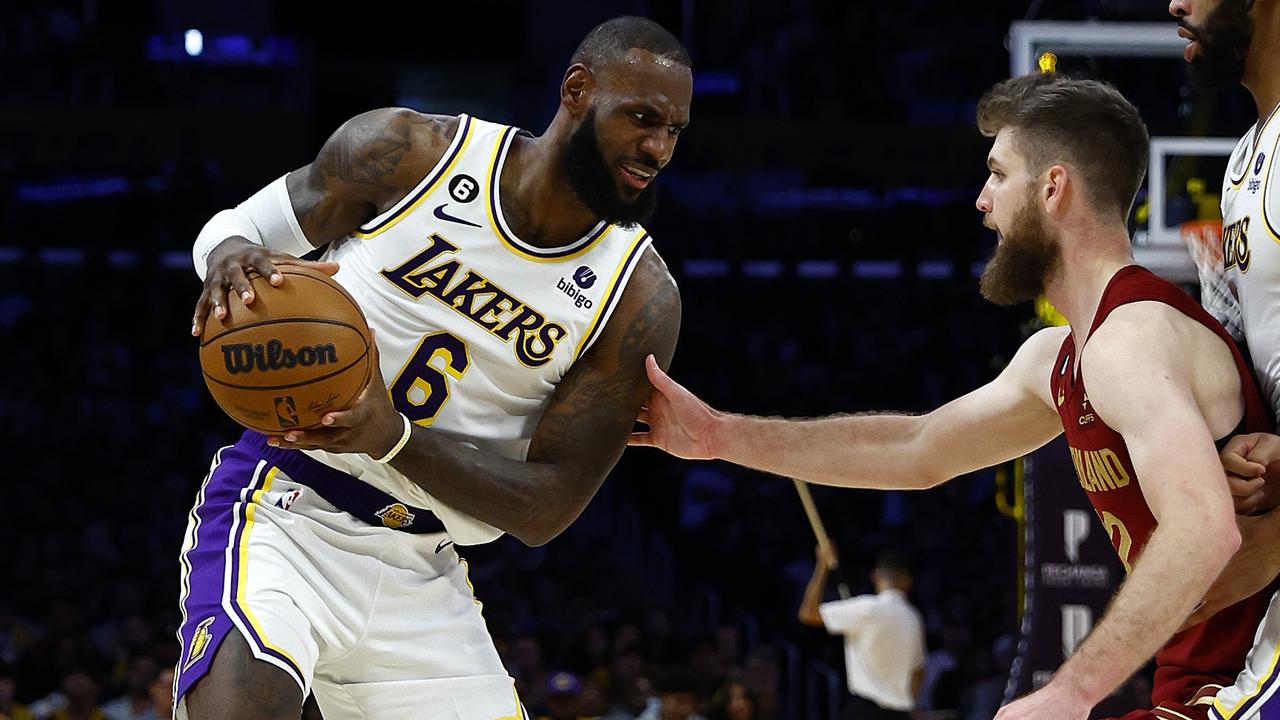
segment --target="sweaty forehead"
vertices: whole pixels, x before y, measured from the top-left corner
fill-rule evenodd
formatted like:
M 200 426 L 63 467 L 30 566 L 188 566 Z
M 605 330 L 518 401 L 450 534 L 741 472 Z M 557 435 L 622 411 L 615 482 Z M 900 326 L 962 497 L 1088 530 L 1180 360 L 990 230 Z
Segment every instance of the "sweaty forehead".
M 632 48 L 620 59 L 592 69 L 601 93 L 614 103 L 645 102 L 671 115 L 672 122 L 688 122 L 692 92 L 692 74 L 690 68 L 672 59 L 656 55 L 648 50 Z

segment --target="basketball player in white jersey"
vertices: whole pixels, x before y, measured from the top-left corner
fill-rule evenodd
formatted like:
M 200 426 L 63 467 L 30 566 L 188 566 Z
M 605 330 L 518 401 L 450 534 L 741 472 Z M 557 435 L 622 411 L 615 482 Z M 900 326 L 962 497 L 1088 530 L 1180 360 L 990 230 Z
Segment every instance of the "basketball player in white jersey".
M 330 137 L 313 163 L 278 179 L 238 207 L 215 215 L 196 242 L 195 261 L 206 282 L 192 322 L 195 335 L 208 311 L 223 317 L 229 291 L 252 303 L 248 273 L 287 283 L 275 268 L 328 243 L 321 263 L 356 298 L 374 330 L 378 353 L 369 387 L 351 409 L 326 415 L 322 429 L 246 435 L 217 455 L 191 516 L 182 556 L 182 654 L 175 691 L 179 718 L 297 718 L 310 691 L 328 718 L 523 718 L 524 712 L 495 650 L 453 544 L 479 544 L 509 533 L 532 546 L 548 542 L 580 515 L 624 449 L 635 415 L 649 391 L 643 359 L 652 352 L 668 363 L 678 335 L 681 301 L 671 277 L 640 224 L 653 207 L 653 179 L 668 162 L 689 116 L 692 82 L 688 55 L 675 38 L 649 19 L 626 17 L 600 24 L 581 43 L 561 84 L 558 114 L 541 136 L 464 115 L 452 117 L 389 108 L 355 116 Z
M 1246 343 L 1257 378 L 1273 412 L 1280 413 L 1280 166 L 1274 159 L 1280 147 L 1280 125 L 1275 116 L 1280 100 L 1280 3 L 1275 0 L 1171 0 L 1168 11 L 1178 20 L 1179 34 L 1189 40 L 1184 56 L 1197 83 L 1209 87 L 1242 84 L 1251 92 L 1257 108 L 1257 122 L 1240 141 L 1229 160 L 1222 193 L 1223 229 L 1223 263 L 1210 273 L 1202 293 L 1206 307 L 1235 335 Z M 1276 595 L 1259 629 L 1250 661 L 1233 686 L 1219 691 L 1211 715 L 1234 720 L 1276 716 L 1280 711 L 1280 700 L 1273 697 L 1280 679 L 1280 597 Z M 1280 510 L 1240 519 L 1240 528 L 1253 552 L 1243 553 L 1230 563 L 1191 622 L 1273 584 L 1280 571 Z M 1258 513 L 1275 506 L 1278 483 L 1264 484 L 1267 468 L 1280 460 L 1280 438 L 1270 434 L 1249 434 L 1233 438 L 1221 453 L 1240 511 Z M 1248 542 L 1248 535 L 1270 538 L 1270 542 Z

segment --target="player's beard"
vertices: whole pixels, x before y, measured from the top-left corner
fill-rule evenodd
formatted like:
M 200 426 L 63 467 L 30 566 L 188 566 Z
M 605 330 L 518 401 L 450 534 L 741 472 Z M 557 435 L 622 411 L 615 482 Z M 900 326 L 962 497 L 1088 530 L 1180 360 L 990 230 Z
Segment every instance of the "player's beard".
M 1184 21 L 1179 24 L 1194 33 L 1200 50 L 1190 65 L 1190 73 L 1193 83 L 1198 87 L 1210 89 L 1234 86 L 1242 81 L 1254 30 L 1254 23 L 1248 12 L 1252 3 L 1247 0 L 1221 0 L 1206 18 L 1201 28 L 1192 27 Z
M 588 112 L 580 126 L 571 136 L 563 152 L 563 161 L 570 185 L 583 203 L 600 219 L 626 229 L 648 222 L 654 211 L 657 199 L 657 178 L 631 200 L 623 197 L 618 188 L 618 181 L 600 150 L 595 123 L 596 114 L 594 106 Z
M 1043 293 L 1047 279 L 1057 270 L 1061 257 L 1061 249 L 1049 230 L 1042 211 L 1029 197 L 1004 231 L 998 244 L 980 279 L 980 291 L 984 298 L 997 305 L 1007 306 L 1035 299 Z

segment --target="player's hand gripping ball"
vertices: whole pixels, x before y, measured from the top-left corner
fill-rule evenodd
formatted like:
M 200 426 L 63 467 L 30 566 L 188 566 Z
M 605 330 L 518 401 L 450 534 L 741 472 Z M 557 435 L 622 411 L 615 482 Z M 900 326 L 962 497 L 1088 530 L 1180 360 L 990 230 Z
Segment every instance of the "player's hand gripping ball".
M 227 315 L 220 320 L 209 312 L 200 335 L 199 357 L 207 387 L 218 405 L 237 422 L 250 429 L 272 434 L 318 426 L 323 415 L 347 408 L 363 390 L 370 376 L 372 337 L 364 315 L 352 297 L 331 276 L 303 267 L 282 265 L 277 267 L 285 281 L 275 288 L 258 275 L 250 277 L 255 301 L 248 307 L 232 292 L 228 298 Z

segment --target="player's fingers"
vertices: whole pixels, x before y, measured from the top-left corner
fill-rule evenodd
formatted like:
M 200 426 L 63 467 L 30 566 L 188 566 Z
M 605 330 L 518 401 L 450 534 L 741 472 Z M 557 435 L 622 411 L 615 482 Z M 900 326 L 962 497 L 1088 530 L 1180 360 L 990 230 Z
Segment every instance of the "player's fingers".
M 1250 514 L 1254 513 L 1260 508 L 1265 496 L 1265 490 L 1259 490 L 1246 498 L 1238 504 L 1244 507 L 1243 512 Z
M 380 358 L 380 353 L 378 347 L 378 340 L 376 331 L 370 327 L 370 335 L 371 339 L 370 348 L 370 360 L 372 364 L 372 373 L 377 374 L 380 379 L 381 377 L 379 362 Z
M 646 407 L 642 407 L 637 414 L 636 420 L 647 425 L 650 424 L 650 412 Z
M 341 429 L 313 428 L 308 430 L 288 430 L 279 438 L 281 442 L 280 447 L 305 450 L 323 449 L 341 453 Z
M 201 334 L 205 320 L 209 311 L 210 304 L 209 301 L 210 293 L 207 284 L 202 290 L 194 309 L 192 323 L 192 335 L 197 337 Z
M 321 420 L 321 424 L 327 428 L 350 428 L 358 424 L 358 413 L 351 410 L 342 411 L 327 413 Z
M 651 354 L 646 357 L 646 373 L 651 383 L 658 391 L 663 392 L 672 389 L 676 384 L 659 366 L 654 355 Z
M 219 284 L 209 289 L 209 310 L 216 319 L 221 320 L 226 318 L 227 314 L 227 289 L 223 286 Z
M 1239 454 L 1225 450 L 1219 455 L 1225 470 L 1230 474 L 1246 478 L 1255 478 L 1260 477 L 1266 472 L 1266 466 L 1248 459 Z
M 304 267 L 332 276 L 339 270 L 340 266 L 338 262 L 332 261 L 325 261 L 321 262 L 305 260 L 291 256 L 280 255 L 273 258 L 275 265 L 286 265 Z
M 271 286 L 279 286 L 283 281 L 283 276 L 276 267 L 270 256 L 264 253 L 256 253 L 250 260 L 249 264 L 252 269 L 268 281 Z
M 1248 455 L 1258 443 L 1265 434 L 1259 433 L 1252 433 L 1233 436 L 1226 443 L 1220 453 L 1224 457 L 1229 454 L 1243 457 Z
M 241 299 L 241 301 L 247 305 L 253 301 L 253 293 L 251 284 L 243 268 L 238 265 L 233 265 L 227 269 L 227 282 L 228 292 L 232 292 Z
M 1260 491 L 1265 485 L 1265 480 L 1260 477 L 1243 477 L 1230 473 L 1227 477 L 1228 486 L 1231 493 L 1235 497 L 1248 497 Z

